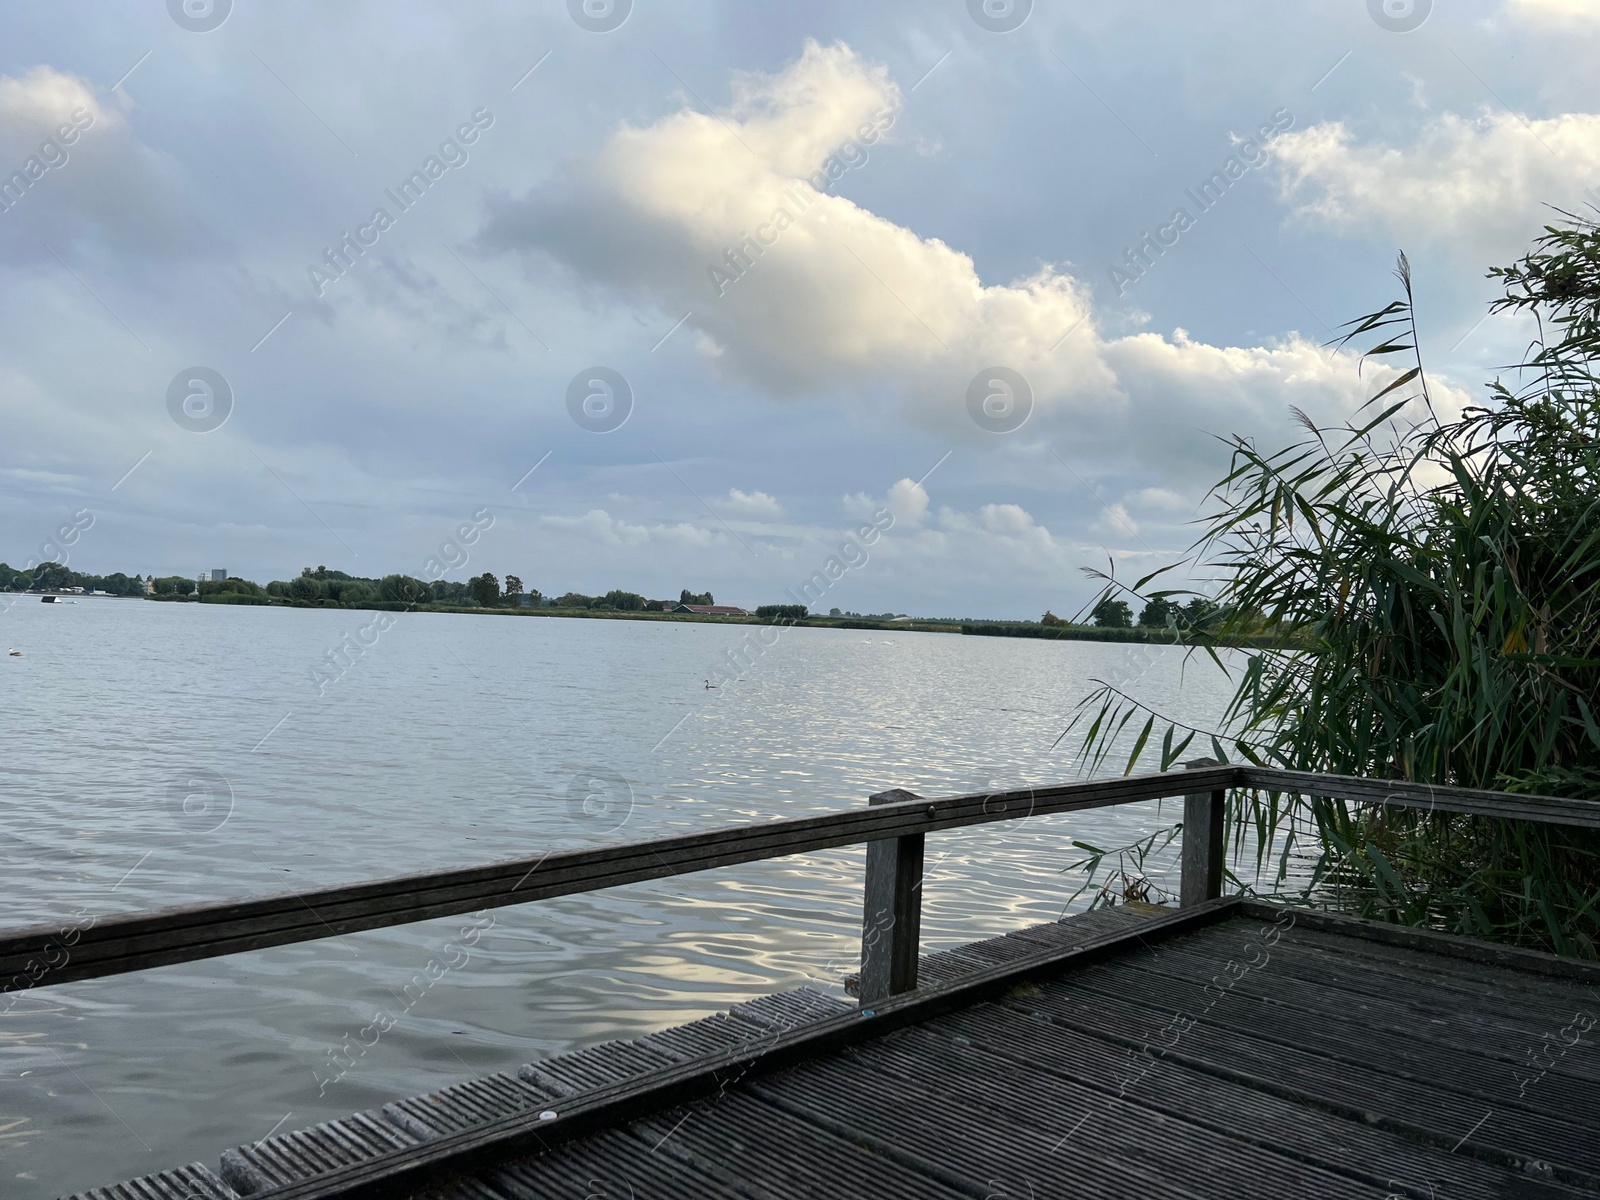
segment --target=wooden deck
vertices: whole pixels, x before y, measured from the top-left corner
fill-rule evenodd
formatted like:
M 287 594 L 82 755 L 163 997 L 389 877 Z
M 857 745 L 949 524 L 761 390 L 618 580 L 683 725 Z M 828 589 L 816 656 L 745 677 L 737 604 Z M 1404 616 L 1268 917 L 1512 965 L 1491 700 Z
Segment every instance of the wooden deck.
M 218 1174 L 198 1165 L 82 1195 L 93 1200 L 374 1197 L 444 1200 L 650 1200 L 661 1197 L 1042 1200 L 1047 1197 L 1479 1198 L 1600 1196 L 1600 967 L 1415 931 L 1225 900 L 1182 911 L 1106 910 L 921 959 L 917 990 L 864 1008 L 809 989 L 777 996 L 634 1041 L 609 1043 L 223 1153 Z

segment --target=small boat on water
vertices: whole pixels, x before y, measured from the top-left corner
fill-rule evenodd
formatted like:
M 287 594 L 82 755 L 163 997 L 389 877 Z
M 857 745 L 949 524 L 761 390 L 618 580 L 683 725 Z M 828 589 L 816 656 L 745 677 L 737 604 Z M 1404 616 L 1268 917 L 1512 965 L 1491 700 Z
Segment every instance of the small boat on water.
M 57 601 L 57 597 L 52 595 L 41 596 L 41 603 L 54 603 Z
M 8 656 L 15 657 L 23 657 L 23 652 L 15 649 L 8 649 Z

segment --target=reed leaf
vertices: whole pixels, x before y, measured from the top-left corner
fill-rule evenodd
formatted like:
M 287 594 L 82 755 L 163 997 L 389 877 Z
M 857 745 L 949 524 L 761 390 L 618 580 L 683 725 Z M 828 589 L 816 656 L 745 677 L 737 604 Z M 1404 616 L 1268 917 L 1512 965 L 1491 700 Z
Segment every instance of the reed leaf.
M 1070 721 L 1092 765 L 1104 763 L 1119 733 L 1138 731 L 1128 770 L 1151 743 L 1166 768 L 1200 738 L 1217 758 L 1308 770 L 1600 799 L 1600 379 L 1600 228 L 1589 218 L 1564 214 L 1517 264 L 1490 272 L 1504 287 L 1491 309 L 1535 315 L 1540 335 L 1481 404 L 1441 421 L 1431 398 L 1417 331 L 1410 265 L 1400 256 L 1401 298 L 1342 327 L 1340 348 L 1373 339 L 1360 361 L 1409 355 L 1412 363 L 1385 378 L 1356 419 L 1328 428 L 1303 419 L 1305 439 L 1271 452 L 1235 434 L 1228 472 L 1211 492 L 1197 541 L 1182 566 L 1221 583 L 1205 621 L 1178 632 L 1233 684 L 1221 729 L 1201 731 L 1172 720 L 1132 695 L 1104 686 L 1083 702 Z M 1600 836 L 1557 827 L 1272 795 L 1242 794 L 1230 799 L 1228 818 L 1235 871 L 1284 887 L 1294 853 L 1303 849 L 1302 898 L 1358 913 L 1594 958 L 1600 945 Z M 1242 667 L 1218 650 L 1250 645 Z

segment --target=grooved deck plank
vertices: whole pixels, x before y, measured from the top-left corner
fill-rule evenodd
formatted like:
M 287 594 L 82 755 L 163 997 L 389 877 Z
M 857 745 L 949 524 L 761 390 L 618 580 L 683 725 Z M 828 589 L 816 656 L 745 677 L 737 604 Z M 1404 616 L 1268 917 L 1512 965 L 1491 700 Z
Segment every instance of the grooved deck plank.
M 1505 1105 L 1561 1119 L 1574 1106 L 1594 1102 L 1597 1084 L 1551 1071 L 1534 1087 L 1519 1086 L 1536 1073 L 1507 1058 L 1480 1054 L 1429 1027 L 1411 1031 L 1365 1023 L 1356 1009 L 1315 1014 L 1236 991 L 1208 998 L 1195 984 L 1148 969 L 1144 964 L 1126 963 L 1111 972 L 1085 972 L 1076 982 L 1114 1004 L 1130 996 L 1166 1011 L 1197 1015 L 1206 1024 L 1267 1042 L 1276 1042 L 1285 1052 L 1310 1051 L 1358 1070 L 1429 1082 L 1495 1106 Z M 1525 1045 L 1539 1045 L 1537 1035 L 1530 1035 Z
M 1064 949 L 1082 944 L 1093 937 L 1119 930 L 1133 928 L 1147 919 L 1146 915 L 1124 906 L 1094 910 L 1057 921 L 1043 923 L 997 937 L 923 957 L 919 966 L 919 979 L 923 987 L 940 985 L 1000 963 L 1017 960 L 1044 947 Z
M 1428 961 L 1428 974 L 1436 986 L 1475 1006 L 1482 1004 L 1495 1011 L 1508 1007 L 1521 1011 L 1546 1013 L 1553 1018 L 1569 1012 L 1574 999 L 1583 999 L 1592 1007 L 1600 1006 L 1600 987 L 1566 986 L 1491 964 L 1470 963 L 1432 955 Z M 1369 972 L 1373 981 L 1414 979 L 1416 966 L 1393 948 L 1314 930 L 1298 928 L 1288 931 L 1282 942 L 1314 963 L 1361 965 Z
M 465 1082 L 430 1093 L 385 1104 L 379 1111 L 387 1121 L 415 1139 L 426 1141 L 493 1119 L 530 1108 L 541 1107 L 554 1098 L 551 1094 L 525 1081 L 502 1073 Z
M 1052 1141 L 1017 1119 L 981 1121 L 945 1089 L 931 1089 L 919 1095 L 908 1089 L 888 1089 L 884 1075 L 840 1058 L 828 1058 L 747 1086 L 754 1094 L 800 1119 L 867 1145 L 883 1155 L 980 1197 L 998 1193 L 1008 1197 L 1050 1195 L 1060 1181 L 1070 1178 L 1083 1195 L 1128 1200 L 1194 1200 L 1208 1193 L 1175 1177 L 1163 1175 L 1140 1161 L 1121 1159 L 1094 1143 L 1076 1148 L 1070 1157 L 1051 1152 Z
M 534 1158 L 481 1174 L 472 1181 L 488 1188 L 505 1200 L 658 1200 L 705 1197 L 709 1200 L 748 1200 L 745 1196 L 669 1156 L 656 1154 L 625 1130 L 615 1130 L 566 1145 L 559 1152 Z
M 1518 974 L 1490 964 L 1454 962 L 1441 956 L 1375 958 L 1323 953 L 1292 940 L 1294 929 L 1271 949 L 1271 958 L 1282 965 L 1280 975 L 1309 982 L 1327 983 L 1356 993 L 1378 997 L 1410 996 L 1425 982 L 1427 1005 L 1437 1008 L 1464 1008 L 1477 1018 L 1507 1028 L 1520 1029 L 1530 1021 L 1564 1023 L 1571 1015 L 1570 1005 L 1587 991 L 1591 1002 L 1600 1004 L 1600 993 L 1578 986 L 1553 994 L 1514 992 L 1509 989 Z M 1174 954 L 1210 955 L 1220 944 L 1204 936 L 1171 945 Z M 1373 946 L 1376 953 L 1396 954 L 1390 947 Z M 1470 979 L 1478 981 L 1475 989 L 1462 986 Z
M 384 1153 L 416 1144 L 417 1139 L 401 1131 L 374 1113 L 359 1113 L 352 1116 L 279 1135 L 224 1152 L 221 1159 L 221 1177 L 242 1196 L 250 1196 L 282 1184 L 313 1178 L 339 1166 L 381 1157 Z
M 900 1081 L 901 1089 L 910 1096 L 937 1095 L 956 1102 L 969 1119 L 1009 1124 L 1032 1131 L 1054 1155 L 1089 1144 L 1077 1139 L 1092 1124 L 1094 1149 L 1189 1182 L 1228 1182 L 1232 1195 L 1270 1200 L 1291 1194 L 1313 1200 L 1345 1200 L 1351 1196 L 1379 1200 L 1389 1190 L 1376 1181 L 1356 1181 L 1146 1106 L 1140 1106 L 1137 1122 L 1118 1119 L 1127 1111 L 1115 1088 L 1101 1090 L 1043 1073 L 1018 1074 L 1013 1061 L 979 1050 L 917 1037 L 915 1030 L 864 1049 L 858 1060 L 861 1067 Z M 1018 1051 L 1027 1055 L 1036 1040 L 1033 1029 L 1020 1030 Z
M 1497 1001 L 1474 1006 L 1461 994 L 1436 989 L 1429 978 L 1360 977 L 1351 966 L 1320 968 L 1274 946 L 1267 968 L 1251 970 L 1228 989 L 1228 996 L 1249 997 L 1264 1006 L 1297 1011 L 1334 1025 L 1357 1021 L 1377 1034 L 1384 1030 L 1447 1053 L 1465 1069 L 1472 1060 L 1497 1061 L 1507 1067 L 1526 1061 L 1528 1049 L 1540 1046 L 1546 1034 L 1556 1038 L 1577 1011 L 1530 1013 L 1520 1018 Z M 1199 991 L 1228 960 L 1207 954 L 1205 942 L 1163 947 L 1159 954 L 1136 956 L 1114 970 L 1132 969 Z M 1600 1080 L 1600 1056 L 1564 1055 L 1558 1071 L 1593 1083 Z M 1083 973 L 1084 982 L 1100 977 L 1091 971 Z M 1589 1010 L 1600 1019 L 1600 1004 Z
M 1530 1158 L 1568 1166 L 1590 1179 L 1600 1179 L 1600 1152 L 1594 1121 L 1600 1110 L 1600 1094 L 1587 1113 L 1589 1126 L 1495 1107 L 1487 1123 L 1485 1104 L 1418 1081 L 1364 1073 L 1312 1053 L 1294 1052 L 1200 1022 L 1187 1030 L 1167 1053 L 1200 1069 L 1335 1111 L 1357 1112 L 1421 1134 L 1446 1147 L 1470 1135 L 1477 1144 L 1494 1147 L 1509 1158 Z M 1173 1041 L 1160 1033 L 1169 1026 L 1171 1012 L 1128 998 L 1113 1007 L 1104 997 L 1070 979 L 1056 979 L 1026 1001 L 1031 1008 L 1063 1023 L 1136 1046 L 1166 1047 Z
M 1424 1145 L 1362 1122 L 1346 1119 L 1192 1069 L 1168 1057 L 1158 1061 L 1147 1074 L 1131 1062 L 1125 1047 L 1055 1023 L 1043 1022 L 1025 1010 L 1025 997 L 1017 1005 L 984 1005 L 936 1020 L 916 1033 L 974 1046 L 1011 1061 L 1013 1071 L 1042 1070 L 1127 1099 L 1279 1150 L 1329 1170 L 1383 1183 L 1404 1176 L 1432 1182 L 1439 1194 L 1457 1200 L 1501 1200 L 1525 1180 L 1521 1176 Z M 1581 1193 L 1555 1187 L 1551 1196 L 1575 1196 Z
M 1156 914 L 1157 910 L 1153 908 L 1120 905 L 1093 910 L 1013 931 L 1005 935 L 1010 938 L 1030 940 L 1053 945 L 1079 945 L 1086 937 L 1117 930 L 1134 929 Z
M 677 1061 L 686 1061 L 767 1034 L 772 1026 L 729 1014 L 720 1013 L 680 1026 L 641 1037 L 641 1042 Z
M 729 1011 L 732 1016 L 758 1023 L 770 1029 L 791 1028 L 853 1010 L 853 1005 L 809 987 L 803 987 L 787 992 L 774 994 L 732 1006 Z
M 122 1183 L 73 1194 L 63 1200 L 237 1200 L 237 1194 L 203 1164 L 192 1163 L 182 1167 L 157 1173 Z
M 657 1155 L 670 1155 L 741 1193 L 760 1200 L 773 1200 L 796 1192 L 776 1189 L 785 1181 L 815 1180 L 819 1193 L 837 1197 L 870 1196 L 877 1200 L 963 1200 L 967 1195 L 927 1175 L 777 1109 L 744 1090 L 734 1090 L 709 1105 L 668 1112 L 632 1125 Z
M 719 1014 L 674 1030 L 626 1041 L 615 1041 L 520 1066 L 518 1079 L 555 1098 L 568 1097 L 645 1074 L 698 1055 L 684 1053 L 685 1045 L 699 1045 L 699 1055 L 743 1041 L 748 1041 L 851 1010 L 852 1006 L 810 988 L 802 988 L 734 1005 L 727 1014 Z
M 668 1055 L 637 1041 L 617 1041 L 592 1046 L 579 1051 L 524 1065 L 518 1068 L 518 1078 L 555 1097 L 566 1097 L 638 1076 L 671 1064 L 673 1060 Z

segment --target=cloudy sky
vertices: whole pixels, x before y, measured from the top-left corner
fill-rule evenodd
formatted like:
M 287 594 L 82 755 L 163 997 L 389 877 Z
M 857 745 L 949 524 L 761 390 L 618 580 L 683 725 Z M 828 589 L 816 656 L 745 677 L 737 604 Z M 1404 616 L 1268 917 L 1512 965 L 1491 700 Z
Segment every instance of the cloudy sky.
M 772 602 L 824 566 L 853 530 L 887 510 L 894 524 L 829 593 L 846 610 L 1027 617 L 1076 610 L 1093 591 L 1079 568 L 1113 559 L 1128 573 L 1177 557 L 1205 490 L 1226 464 L 1217 436 L 1291 437 L 1291 405 L 1328 420 L 1358 405 L 1374 381 L 1322 347 L 1338 323 L 1393 299 L 1395 251 L 1412 256 L 1430 367 L 1464 398 L 1519 352 L 1529 330 L 1486 312 L 1488 267 L 1515 257 L 1550 214 L 1600 197 L 1600 5 L 1583 0 L 1366 0 L 1150 2 L 545 0 L 456 6 L 239 0 L 121 0 L 85 16 L 50 0 L 11 0 L 0 57 L 0 401 L 0 558 L 20 567 L 83 509 L 95 520 L 70 554 L 75 569 L 190 574 L 216 565 L 264 582 L 319 563 L 364 575 L 418 573 L 457 527 L 485 509 L 496 518 L 467 563 L 548 591 L 711 589 L 725 603 Z

